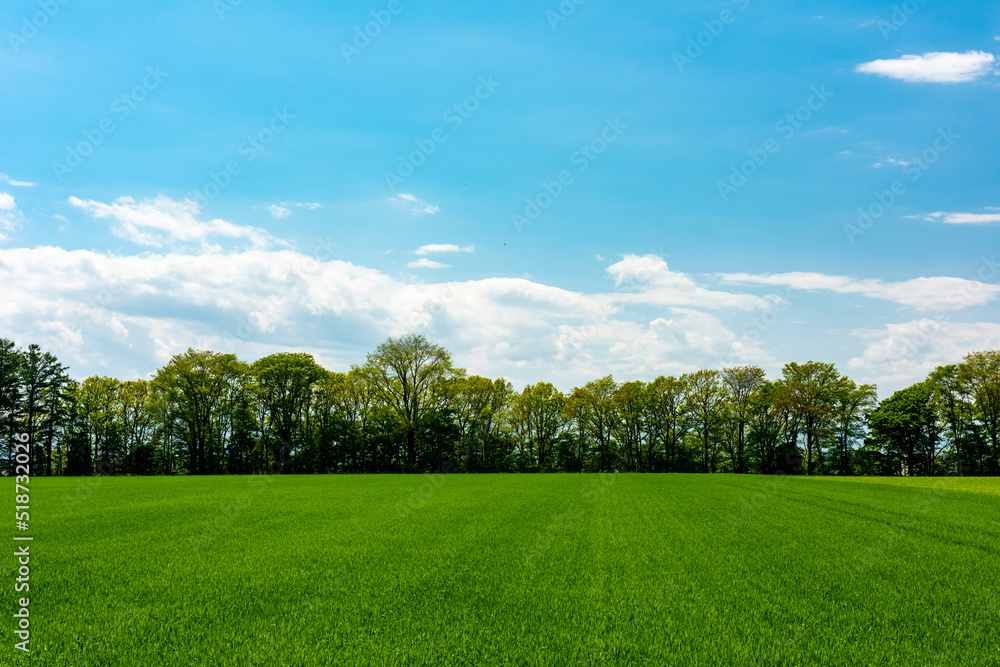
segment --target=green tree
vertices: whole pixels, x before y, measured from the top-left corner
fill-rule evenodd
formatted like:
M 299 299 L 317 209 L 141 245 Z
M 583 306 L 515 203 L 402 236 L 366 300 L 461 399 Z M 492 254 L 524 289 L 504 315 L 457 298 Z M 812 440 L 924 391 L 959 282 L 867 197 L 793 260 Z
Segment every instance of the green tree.
M 620 384 L 613 394 L 613 403 L 615 415 L 612 431 L 618 447 L 619 456 L 624 472 L 641 471 L 648 469 L 649 456 L 644 456 L 644 449 L 647 443 L 646 426 L 648 407 L 648 396 L 643 382 L 632 381 Z
M 149 381 L 141 379 L 132 381 L 125 381 L 119 385 L 119 399 L 116 407 L 118 411 L 117 420 L 120 424 L 125 458 L 123 465 L 125 472 L 139 474 L 149 474 L 154 472 L 154 462 L 150 435 L 153 427 L 153 414 L 150 404 Z
M 853 468 L 851 459 L 855 444 L 864 436 L 868 415 L 877 405 L 876 386 L 866 384 L 858 385 L 848 377 L 840 377 L 834 390 L 833 417 L 836 442 L 837 472 L 842 475 L 852 474 Z
M 721 379 L 726 391 L 725 399 L 736 427 L 737 435 L 736 457 L 734 468 L 737 473 L 747 473 L 747 467 L 745 455 L 745 433 L 753 411 L 757 394 L 765 381 L 765 370 L 755 366 L 745 365 L 741 366 L 723 369 Z
M 927 382 L 921 382 L 896 392 L 877 407 L 870 415 L 869 424 L 872 443 L 880 447 L 891 461 L 894 474 L 902 471 L 908 476 L 935 474 L 937 447 L 939 441 L 936 415 L 931 399 L 931 388 Z
M 520 445 L 521 465 L 542 472 L 550 471 L 552 452 L 566 423 L 564 409 L 566 398 L 551 383 L 540 382 L 528 386 L 513 399 L 509 415 L 510 423 Z
M 250 371 L 257 381 L 278 449 L 271 453 L 273 460 L 288 460 L 307 441 L 304 436 L 305 424 L 310 409 L 314 386 L 327 373 L 308 353 L 277 353 L 259 359 L 250 366 Z
M 215 457 L 210 448 L 220 441 L 218 427 L 220 408 L 224 406 L 230 391 L 237 386 L 241 375 L 247 372 L 246 365 L 238 360 L 235 355 L 190 349 L 185 353 L 174 356 L 167 365 L 160 369 L 152 382 L 153 389 L 164 397 L 168 411 L 168 419 L 176 419 L 183 431 L 183 438 L 187 448 L 188 470 L 189 474 L 208 474 L 217 471 Z
M 950 458 L 954 474 L 963 475 L 969 472 L 985 473 L 985 461 L 981 451 L 975 407 L 966 387 L 959 381 L 957 364 L 938 366 L 927 378 L 932 390 L 931 400 L 950 443 Z
M 682 380 L 688 387 L 686 410 L 691 419 L 692 433 L 697 440 L 702 452 L 702 472 L 715 472 L 717 467 L 718 434 L 723 418 L 723 401 L 724 395 L 718 370 L 699 370 L 682 376 Z
M 62 474 L 76 476 L 90 475 L 93 471 L 93 453 L 89 431 L 89 417 L 83 398 L 80 383 L 71 380 L 66 389 L 68 404 L 65 420 L 62 424 L 62 431 L 60 441 L 65 445 L 65 467 Z
M 823 455 L 823 442 L 829 438 L 832 431 L 835 397 L 839 375 L 833 364 L 811 361 L 804 364 L 790 363 L 783 366 L 783 379 L 789 400 L 788 407 L 796 413 L 806 442 L 806 474 L 813 474 L 816 470 L 814 460 L 822 465 Z
M 757 473 L 772 474 L 779 472 L 788 472 L 784 458 L 787 453 L 782 446 L 785 442 L 784 429 L 786 422 L 781 399 L 783 387 L 780 381 L 765 381 L 753 397 L 748 425 L 747 444 L 753 468 Z
M 347 374 L 336 374 L 334 382 L 335 390 L 335 406 L 345 428 L 342 438 L 341 458 L 347 471 L 357 472 L 371 470 L 376 458 L 371 439 L 372 430 L 370 426 L 378 408 L 378 394 L 370 379 L 362 369 L 352 368 Z
M 459 377 L 455 383 L 453 402 L 461 446 L 462 462 L 462 469 L 467 472 L 475 472 L 484 468 L 493 470 L 497 469 L 495 441 L 501 426 L 501 417 L 513 396 L 513 389 L 510 382 L 502 378 L 494 380 L 480 376 Z
M 688 385 L 685 379 L 678 379 L 672 376 L 659 376 L 648 384 L 649 400 L 649 427 L 651 440 L 662 443 L 663 461 L 663 469 L 668 472 L 676 471 L 678 456 L 683 438 L 689 429 L 688 400 L 687 402 Z
M 408 334 L 398 339 L 389 338 L 367 357 L 365 372 L 378 393 L 383 404 L 389 408 L 399 421 L 404 431 L 406 452 L 406 464 L 409 470 L 415 470 L 417 461 L 416 440 L 417 426 L 421 418 L 427 413 L 446 406 L 450 392 L 449 382 L 462 372 L 454 367 L 449 353 L 442 347 L 430 343 L 423 335 Z
M 68 394 L 68 388 L 71 382 L 65 367 L 59 364 L 53 370 L 44 389 L 43 396 L 45 412 L 41 426 L 40 441 L 44 448 L 45 460 L 43 468 L 45 475 L 60 474 L 60 469 L 63 464 L 60 439 L 64 432 L 64 423 L 67 418 L 70 407 L 70 398 Z
M 581 469 L 596 470 L 605 473 L 615 468 L 615 455 L 612 450 L 613 430 L 616 413 L 614 403 L 614 394 L 618 387 L 612 376 L 608 376 L 586 383 L 583 387 L 575 388 L 564 404 L 566 422 L 573 424 L 575 432 L 574 442 L 576 447 Z M 587 457 L 594 457 L 589 462 Z
M 21 387 L 21 370 L 22 356 L 13 341 L 0 337 L 0 440 L 2 444 L 5 464 L 4 469 L 8 474 L 14 474 L 14 438 L 17 432 L 17 424 L 19 420 L 19 415 Z
M 32 446 L 30 450 L 30 465 L 34 475 L 50 475 L 52 439 L 45 442 L 45 438 L 39 438 L 46 434 L 45 422 L 48 415 L 57 408 L 58 395 L 68 379 L 65 373 L 66 369 L 52 353 L 44 352 L 35 344 L 31 344 L 22 354 L 20 366 L 20 430 L 28 435 Z M 54 424 L 49 434 L 54 434 L 55 430 Z M 47 450 L 40 447 L 43 443 L 47 446 Z
M 85 419 L 85 426 L 83 430 L 89 452 L 86 458 L 103 471 L 111 471 L 118 462 L 124 448 L 120 416 L 121 381 L 111 377 L 90 376 L 77 386 L 75 400 Z
M 989 438 L 989 450 L 986 470 L 992 475 L 1000 474 L 1000 350 L 970 352 L 957 367 L 957 380 L 967 394 L 972 396 L 984 429 Z
M 774 392 L 771 398 L 771 406 L 780 425 L 780 443 L 776 458 L 777 472 L 783 472 L 787 474 L 800 474 L 803 470 L 802 463 L 804 459 L 798 443 L 803 421 L 803 412 L 800 408 L 798 398 L 795 391 L 784 380 L 778 380 L 774 386 Z

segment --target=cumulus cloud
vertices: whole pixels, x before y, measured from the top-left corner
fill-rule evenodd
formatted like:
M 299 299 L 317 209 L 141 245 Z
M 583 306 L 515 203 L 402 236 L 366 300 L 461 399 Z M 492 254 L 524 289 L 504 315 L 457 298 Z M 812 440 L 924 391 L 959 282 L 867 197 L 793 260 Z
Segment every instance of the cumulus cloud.
M 620 261 L 607 267 L 606 272 L 614 281 L 617 287 L 631 288 L 635 292 L 619 297 L 624 302 L 680 306 L 695 306 L 703 308 L 736 308 L 744 310 L 767 308 L 782 300 L 777 297 L 764 298 L 746 294 L 710 290 L 699 285 L 687 274 L 671 271 L 666 261 L 654 254 L 637 255 L 625 253 Z
M 953 277 L 923 277 L 897 282 L 886 282 L 875 279 L 855 279 L 849 277 L 806 272 L 792 272 L 779 274 L 755 275 L 745 273 L 719 274 L 722 283 L 779 285 L 799 290 L 821 290 L 844 294 L 858 294 L 870 298 L 889 301 L 918 310 L 930 310 L 934 309 L 955 310 L 988 303 L 1000 295 L 1000 285 L 990 284 Z
M 401 193 L 387 199 L 392 203 L 406 207 L 413 215 L 418 215 L 435 214 L 439 212 L 440 208 L 418 198 L 412 194 L 405 193 Z
M 948 224 L 968 224 L 979 225 L 1000 222 L 1000 209 L 996 208 L 986 208 L 990 213 L 982 213 L 934 212 L 926 214 L 923 219 L 930 221 L 936 221 Z
M 518 385 L 546 378 L 565 388 L 611 373 L 623 378 L 646 378 L 727 364 L 772 362 L 762 341 L 739 327 L 788 306 L 780 296 L 744 294 L 736 288 L 709 287 L 690 275 L 671 269 L 659 255 L 627 255 L 604 268 L 608 288 L 597 291 L 571 290 L 519 277 L 427 282 L 340 260 L 319 260 L 314 254 L 265 243 L 230 247 L 171 243 L 174 238 L 202 241 L 215 235 L 220 225 L 202 221 L 185 202 L 142 203 L 127 199 L 109 205 L 80 201 L 79 206 L 114 225 L 133 224 L 135 233 L 162 236 L 164 248 L 125 254 L 48 247 L 0 249 L 0 283 L 6 287 L 0 306 L 0 336 L 38 343 L 55 353 L 79 375 L 98 373 L 128 377 L 145 376 L 188 347 L 230 352 L 249 360 L 280 350 L 313 352 L 326 367 L 345 370 L 387 337 L 417 331 L 450 349 L 457 363 L 478 374 L 509 377 Z M 856 333 L 870 348 L 854 362 L 863 373 L 886 374 L 886 351 L 901 344 L 881 340 L 895 331 Z M 949 335 L 978 348 L 992 333 L 985 328 L 977 334 L 949 328 L 934 339 L 946 346 Z M 867 290 L 915 291 L 913 285 L 862 280 Z M 767 276 L 775 285 L 830 285 L 829 281 L 806 283 Z M 246 228 L 220 227 L 236 239 L 248 240 Z M 413 262 L 422 269 L 439 264 L 423 255 Z M 939 356 L 954 361 L 956 348 L 942 347 Z M 834 278 L 834 287 L 843 291 L 844 279 Z
M 160 194 L 155 198 L 138 201 L 129 196 L 121 197 L 110 204 L 92 200 L 83 200 L 71 195 L 68 202 L 97 219 L 114 221 L 112 231 L 117 235 L 138 245 L 161 248 L 179 242 L 200 242 L 205 249 L 210 239 L 222 238 L 249 241 L 253 247 L 266 247 L 282 243 L 260 228 L 240 225 L 220 219 L 204 221 L 198 219 L 200 211 L 198 205 L 190 200 L 177 201 Z
M 422 258 L 417 260 L 412 261 L 407 264 L 407 267 L 412 268 L 427 268 L 432 269 L 449 268 L 449 265 L 436 261 L 425 258 Z
M 993 70 L 994 54 L 971 50 L 964 53 L 946 52 L 931 52 L 920 55 L 904 55 L 898 59 L 881 59 L 861 64 L 856 67 L 857 72 L 874 74 L 880 76 L 894 78 L 909 82 L 923 82 L 950 83 L 967 82 L 988 74 Z
M 722 359 L 753 360 L 757 343 L 742 345 L 720 317 L 703 308 L 740 310 L 769 307 L 773 302 L 753 296 L 710 291 L 647 258 L 642 262 L 656 271 L 648 276 L 627 257 L 608 273 L 623 282 L 607 293 L 574 291 L 521 278 L 505 278 L 429 283 L 396 278 L 378 270 L 339 260 L 320 261 L 312 255 L 285 248 L 176 248 L 125 256 L 85 250 L 39 247 L 0 249 L 0 283 L 9 286 L 0 307 L 0 335 L 37 342 L 58 355 L 79 374 L 145 375 L 189 347 L 233 352 L 248 360 L 279 350 L 308 350 L 330 368 L 345 369 L 387 337 L 418 331 L 453 351 L 456 361 L 474 372 L 524 383 L 547 376 L 567 387 L 608 373 L 647 378 L 717 365 Z M 628 280 L 646 282 L 625 288 Z
M 454 253 L 458 252 L 465 253 L 472 253 L 476 250 L 474 245 L 470 245 L 462 247 L 454 244 L 426 244 L 414 250 L 414 254 L 423 255 L 441 253 Z
M 852 332 L 865 343 L 862 354 L 849 360 L 847 365 L 849 370 L 862 375 L 862 381 L 878 383 L 880 387 L 900 388 L 924 377 L 937 366 L 955 363 L 971 351 L 1000 348 L 1000 323 L 986 322 L 959 323 L 940 319 L 923 318 L 906 322 L 886 325 L 880 329 L 866 329 Z

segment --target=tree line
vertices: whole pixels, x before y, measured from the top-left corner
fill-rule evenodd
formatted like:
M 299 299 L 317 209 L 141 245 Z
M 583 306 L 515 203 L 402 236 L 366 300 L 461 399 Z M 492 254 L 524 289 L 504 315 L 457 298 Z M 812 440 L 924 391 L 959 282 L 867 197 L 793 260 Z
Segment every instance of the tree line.
M 862 475 L 998 475 L 1000 406 L 1000 351 L 971 352 L 959 363 L 938 367 L 925 379 L 878 402 L 874 385 L 856 383 L 827 362 L 786 363 L 779 378 L 767 379 L 762 368 L 748 365 L 619 383 L 609 375 L 564 393 L 546 381 L 515 391 L 509 381 L 472 375 L 455 366 L 448 351 L 417 334 L 384 341 L 362 364 L 344 372 L 328 371 L 306 353 L 277 353 L 247 364 L 232 354 L 193 350 L 175 356 L 150 379 L 125 380 L 96 376 L 74 381 L 56 357 L 33 344 L 21 350 L 10 340 L 0 338 L 0 470 L 9 475 L 15 470 L 15 435 L 27 432 L 32 444 L 29 464 L 34 475 L 151 474 L 246 474 L 270 469 L 293 473 L 508 472 L 712 472 Z

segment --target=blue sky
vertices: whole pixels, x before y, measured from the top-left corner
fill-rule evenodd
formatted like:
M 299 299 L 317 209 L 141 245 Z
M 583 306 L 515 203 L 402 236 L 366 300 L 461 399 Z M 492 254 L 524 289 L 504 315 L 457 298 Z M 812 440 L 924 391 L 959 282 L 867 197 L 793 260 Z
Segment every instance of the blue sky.
M 248 361 L 277 350 L 308 350 L 330 369 L 345 370 L 387 337 L 417 331 L 446 346 L 469 372 L 510 378 L 518 385 L 545 379 L 564 389 L 608 373 L 623 380 L 743 363 L 759 363 L 774 377 L 786 361 L 824 360 L 886 394 L 973 350 L 1000 347 L 1000 233 L 1000 76 L 1000 4 L 965 2 L 961 13 L 939 2 L 849 2 L 825 7 L 745 0 L 706 3 L 510 2 L 485 8 L 454 2 L 276 3 L 231 0 L 148 3 L 4 2 L 0 48 L 0 336 L 53 349 L 75 375 L 147 376 L 188 346 L 236 353 Z

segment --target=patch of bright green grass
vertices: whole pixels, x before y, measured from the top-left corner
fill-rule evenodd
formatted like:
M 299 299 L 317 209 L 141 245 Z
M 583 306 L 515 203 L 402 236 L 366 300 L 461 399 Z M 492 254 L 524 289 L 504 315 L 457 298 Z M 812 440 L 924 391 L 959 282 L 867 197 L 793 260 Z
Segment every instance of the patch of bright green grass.
M 960 491 L 996 495 L 1000 495 L 1000 478 L 994 477 L 891 477 L 874 476 L 870 477 L 816 477 L 811 479 L 839 482 L 850 482 L 866 484 L 885 484 L 897 486 L 915 488 L 924 487 L 939 488 L 951 491 Z
M 320 476 L 32 479 L 31 664 L 59 666 L 254 665 L 887 665 L 1000 665 L 1000 507 L 996 480 L 965 479 L 937 489 L 932 480 L 820 479 L 718 475 L 456 475 L 448 476 Z M 3 560 L 6 619 L 15 609 L 13 557 Z M 9 630 L 0 663 L 26 665 Z M 3 483 L 13 506 L 13 479 Z

